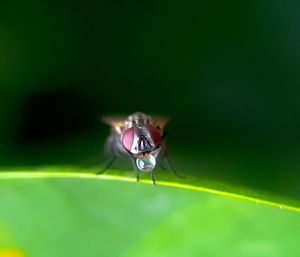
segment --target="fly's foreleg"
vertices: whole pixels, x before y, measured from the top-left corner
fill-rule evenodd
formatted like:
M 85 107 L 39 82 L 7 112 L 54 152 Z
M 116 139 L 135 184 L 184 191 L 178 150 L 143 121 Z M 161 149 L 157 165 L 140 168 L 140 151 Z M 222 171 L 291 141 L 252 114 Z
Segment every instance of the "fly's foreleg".
M 153 169 L 151 172 L 151 176 L 153 183 L 153 185 L 156 185 L 154 174 L 154 173 Z

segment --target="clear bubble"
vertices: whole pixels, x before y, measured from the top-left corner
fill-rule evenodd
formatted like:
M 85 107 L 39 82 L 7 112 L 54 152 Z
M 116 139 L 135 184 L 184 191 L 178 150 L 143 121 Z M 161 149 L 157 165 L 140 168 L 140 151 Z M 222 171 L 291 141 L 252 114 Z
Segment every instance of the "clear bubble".
M 140 169 L 138 170 L 145 171 L 152 171 L 154 168 L 156 164 L 156 159 L 151 155 L 149 155 L 141 158 L 137 158 L 136 161 L 137 167 Z

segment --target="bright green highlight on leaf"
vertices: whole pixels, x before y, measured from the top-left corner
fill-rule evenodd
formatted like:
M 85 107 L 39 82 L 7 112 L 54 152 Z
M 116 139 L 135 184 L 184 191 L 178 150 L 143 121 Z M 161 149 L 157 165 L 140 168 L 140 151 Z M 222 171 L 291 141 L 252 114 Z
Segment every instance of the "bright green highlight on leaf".
M 238 189 L 232 186 L 227 189 L 223 190 L 218 189 L 213 186 L 218 185 L 220 188 L 220 182 L 210 181 L 210 186 L 204 186 L 200 183 L 202 183 L 201 178 L 197 178 L 195 181 L 187 179 L 180 179 L 174 178 L 168 174 L 167 176 L 169 179 L 156 180 L 158 185 L 176 187 L 193 190 L 206 192 L 240 199 L 252 201 L 261 204 L 265 204 L 277 207 L 295 211 L 300 212 L 300 207 L 288 204 L 291 199 L 281 199 L 281 202 L 276 201 L 276 196 L 272 196 L 265 194 L 261 194 L 261 197 L 256 197 L 252 195 L 250 190 L 248 193 L 247 189 Z M 73 169 L 78 171 L 78 173 L 70 172 L 72 169 L 71 167 L 67 168 L 57 167 L 51 167 L 49 168 L 44 168 L 44 172 L 36 171 L 28 172 L 30 171 L 10 172 L 0 172 L 0 179 L 4 179 L 49 178 L 57 178 L 61 177 L 70 178 L 98 178 L 108 180 L 115 180 L 132 182 L 136 182 L 136 178 L 126 175 L 129 173 L 122 170 L 118 170 L 114 169 L 107 173 L 102 175 L 95 175 L 95 173 L 90 173 L 84 172 L 78 168 L 73 167 Z M 142 179 L 140 183 L 148 183 L 153 184 L 152 180 L 148 179 Z M 243 192 L 244 190 L 245 194 L 239 193 L 236 192 Z M 63 169 L 63 172 L 58 171 Z M 225 188 L 225 184 L 223 187 Z

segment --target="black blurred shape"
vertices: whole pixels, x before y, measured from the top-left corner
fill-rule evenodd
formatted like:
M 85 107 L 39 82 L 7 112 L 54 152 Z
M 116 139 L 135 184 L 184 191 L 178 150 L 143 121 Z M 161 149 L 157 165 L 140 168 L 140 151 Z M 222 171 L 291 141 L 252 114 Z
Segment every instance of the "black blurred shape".
M 41 93 L 33 94 L 26 100 L 20 113 L 19 132 L 17 138 L 17 142 L 21 144 L 40 143 L 47 143 L 52 140 L 66 138 L 75 134 L 80 134 L 80 133 L 95 127 L 97 123 L 97 112 L 92 102 L 79 92 L 72 90 L 64 90 L 62 91 Z

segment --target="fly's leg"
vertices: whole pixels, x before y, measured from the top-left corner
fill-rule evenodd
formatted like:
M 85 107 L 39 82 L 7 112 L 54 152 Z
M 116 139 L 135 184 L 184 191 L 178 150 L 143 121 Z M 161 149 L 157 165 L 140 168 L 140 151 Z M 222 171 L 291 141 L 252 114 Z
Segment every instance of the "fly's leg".
M 140 171 L 136 170 L 136 177 L 138 183 L 139 181 L 139 172 Z
M 113 154 L 115 150 L 114 148 L 115 142 L 114 138 L 112 136 L 108 136 L 105 142 L 104 150 L 104 154 L 107 156 L 109 156 Z
M 154 173 L 153 169 L 151 172 L 151 176 L 153 183 L 153 185 L 156 185 L 155 180 Z
M 185 176 L 183 176 L 176 172 L 170 162 L 167 156 L 164 156 L 163 159 L 164 159 L 164 163 L 165 163 L 169 171 L 170 170 L 176 177 L 181 178 L 185 178 Z
M 105 160 L 109 159 L 109 161 L 107 165 L 100 171 L 95 174 L 102 174 L 106 172 L 111 166 L 117 158 L 117 156 L 115 146 L 114 138 L 111 136 L 109 136 L 106 140 L 104 149 L 104 153 L 105 157 L 103 162 L 105 162 Z M 110 157 L 111 156 L 113 157 Z
M 106 166 L 105 168 L 104 168 L 100 171 L 95 174 L 99 175 L 97 174 L 102 174 L 108 169 L 109 169 L 114 162 L 117 158 L 117 156 L 113 156 L 112 158 Z
M 171 164 L 168 157 L 169 153 L 169 145 L 170 143 L 168 139 L 169 135 L 167 132 L 164 132 L 161 139 L 162 139 L 163 151 L 163 161 L 169 171 L 171 171 L 176 177 L 180 178 L 184 178 L 186 176 L 183 176 L 176 172 L 172 165 Z

